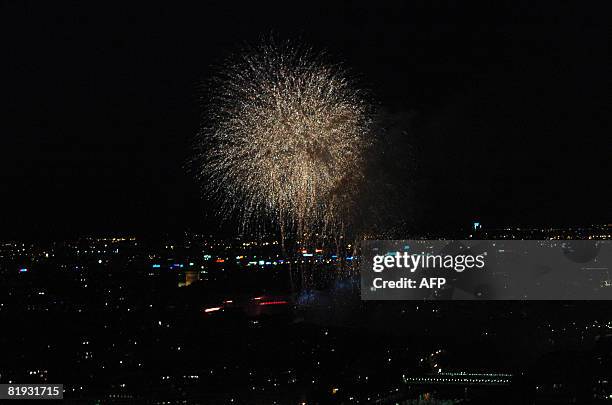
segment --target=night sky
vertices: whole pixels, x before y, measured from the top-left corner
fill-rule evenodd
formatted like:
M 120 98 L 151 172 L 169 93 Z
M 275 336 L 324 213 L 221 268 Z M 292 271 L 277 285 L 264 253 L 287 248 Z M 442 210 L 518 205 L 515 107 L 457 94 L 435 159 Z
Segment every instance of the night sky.
M 3 2 L 0 11 L 2 38 L 2 111 L 0 147 L 0 237 L 37 237 L 108 232 L 155 232 L 215 229 L 215 221 L 203 219 L 211 210 L 201 198 L 198 184 L 186 168 L 200 119 L 201 82 L 207 79 L 214 65 L 242 44 L 270 34 L 307 43 L 346 63 L 369 86 L 380 110 L 409 124 L 405 142 L 407 160 L 411 155 L 410 211 L 418 227 L 459 226 L 478 218 L 488 225 L 610 223 L 610 112 L 609 10 L 578 2 L 571 6 L 528 1 L 484 2 L 480 5 L 451 6 L 443 2 L 384 2 L 282 3 L 199 2 L 192 6 L 90 2 L 13 2 Z

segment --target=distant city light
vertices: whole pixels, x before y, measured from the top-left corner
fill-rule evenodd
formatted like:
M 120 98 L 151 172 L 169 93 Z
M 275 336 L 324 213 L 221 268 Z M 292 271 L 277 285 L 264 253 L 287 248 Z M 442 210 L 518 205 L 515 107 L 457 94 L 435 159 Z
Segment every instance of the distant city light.
M 283 300 L 280 300 L 276 301 L 264 301 L 259 303 L 258 305 L 262 306 L 277 305 L 287 305 L 288 303 L 288 302 Z

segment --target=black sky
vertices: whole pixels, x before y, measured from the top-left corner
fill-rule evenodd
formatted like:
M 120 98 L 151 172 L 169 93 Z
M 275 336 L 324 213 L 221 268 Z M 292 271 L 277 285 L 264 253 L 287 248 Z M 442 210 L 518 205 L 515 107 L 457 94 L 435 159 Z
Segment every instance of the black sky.
M 198 83 L 207 78 L 213 64 L 242 44 L 273 33 L 281 38 L 298 38 L 342 60 L 368 84 L 383 109 L 400 117 L 412 116 L 409 137 L 414 164 L 412 213 L 421 227 L 464 224 L 476 217 L 489 224 L 535 223 L 562 224 L 610 222 L 610 124 L 609 8 L 579 3 L 568 5 L 522 1 L 472 3 L 460 6 L 438 1 L 394 2 L 275 3 L 201 2 L 191 5 L 91 2 L 13 2 L 2 2 L 2 117 L 0 148 L 0 228 L 2 237 L 118 231 L 145 232 L 202 228 L 207 206 L 200 198 L 197 184 L 185 168 L 200 116 Z

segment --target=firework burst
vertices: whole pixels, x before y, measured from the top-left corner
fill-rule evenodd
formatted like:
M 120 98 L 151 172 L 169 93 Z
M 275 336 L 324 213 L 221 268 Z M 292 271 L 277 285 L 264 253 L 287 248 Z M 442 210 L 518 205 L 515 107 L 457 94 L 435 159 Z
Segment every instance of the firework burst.
M 207 100 L 205 119 L 200 138 L 203 145 L 200 170 L 206 181 L 208 194 L 219 201 L 224 214 L 238 214 L 245 226 L 261 223 L 262 218 L 276 222 L 281 228 L 292 227 L 299 232 L 311 232 L 317 229 L 328 229 L 346 220 L 346 213 L 363 177 L 362 171 L 364 155 L 371 122 L 368 103 L 362 91 L 357 88 L 341 66 L 324 62 L 325 57 L 310 50 L 288 44 L 280 45 L 271 43 L 243 51 L 226 62 L 212 82 L 211 91 Z

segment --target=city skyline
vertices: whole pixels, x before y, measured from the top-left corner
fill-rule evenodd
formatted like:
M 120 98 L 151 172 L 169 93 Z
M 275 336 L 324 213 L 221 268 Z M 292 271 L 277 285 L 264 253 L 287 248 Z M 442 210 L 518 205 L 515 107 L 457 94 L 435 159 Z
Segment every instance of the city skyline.
M 609 4 L 533 2 L 323 1 L 290 3 L 219 1 L 184 3 L 42 2 L 2 1 L 0 15 L 3 44 L 0 158 L 0 346 L 0 401 L 33 398 L 82 405 L 603 405 L 612 402 L 612 270 L 612 222 L 610 202 Z

